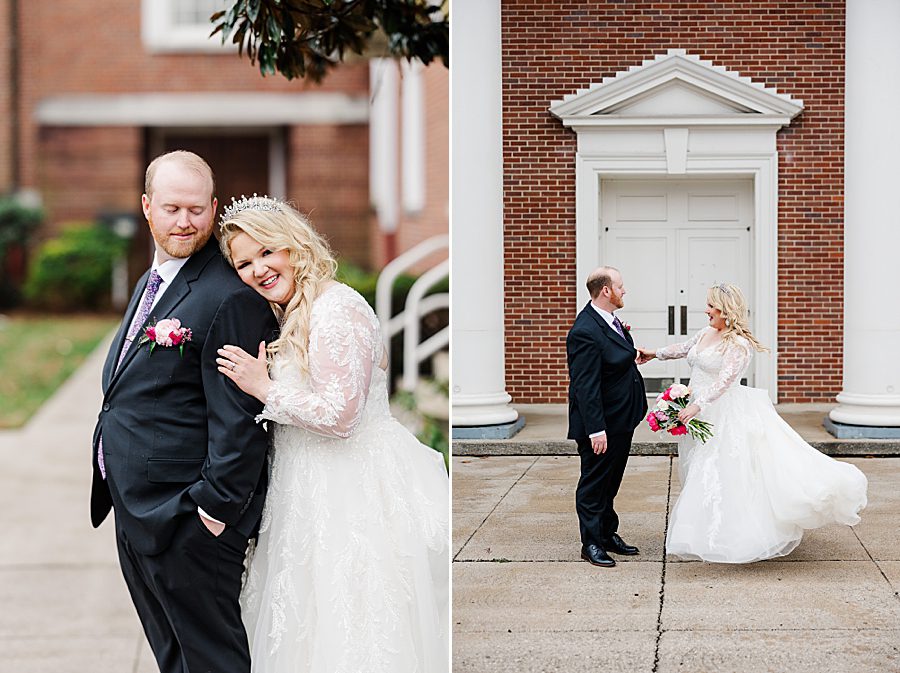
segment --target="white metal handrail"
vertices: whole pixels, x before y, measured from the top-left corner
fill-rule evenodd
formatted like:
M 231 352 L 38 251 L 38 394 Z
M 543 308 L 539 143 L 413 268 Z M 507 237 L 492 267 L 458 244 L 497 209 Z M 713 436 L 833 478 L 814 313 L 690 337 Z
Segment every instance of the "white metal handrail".
M 449 327 L 445 328 L 427 340 L 424 344 L 419 344 L 420 329 L 420 316 L 418 312 L 418 307 L 428 289 L 448 275 L 450 267 L 450 260 L 445 260 L 419 277 L 410 290 L 406 300 L 407 310 L 404 311 L 404 345 L 403 368 L 401 383 L 401 388 L 408 391 L 414 390 L 418 379 L 418 366 L 421 361 L 435 352 L 441 345 L 434 345 L 446 337 L 444 344 L 449 343 Z
M 445 260 L 420 276 L 413 285 L 407 297 L 405 309 L 392 317 L 392 288 L 398 276 L 423 259 L 439 251 L 449 248 L 449 236 L 442 235 L 427 239 L 397 257 L 386 265 L 379 276 L 376 286 L 376 313 L 380 322 L 386 350 L 390 354 L 390 342 L 392 337 L 401 330 L 405 330 L 402 387 L 407 390 L 414 389 L 418 374 L 418 366 L 425 359 L 449 343 L 449 328 L 445 328 L 421 344 L 418 343 L 420 334 L 419 323 L 421 317 L 437 309 L 449 307 L 449 293 L 442 293 L 425 296 L 426 291 L 449 273 L 449 260 Z
M 390 261 L 382 270 L 378 278 L 376 286 L 376 305 L 375 310 L 381 324 L 383 336 L 387 342 L 394 333 L 388 334 L 388 325 L 391 319 L 392 303 L 392 288 L 398 276 L 426 257 L 444 249 L 449 249 L 449 236 L 441 235 L 427 239 Z

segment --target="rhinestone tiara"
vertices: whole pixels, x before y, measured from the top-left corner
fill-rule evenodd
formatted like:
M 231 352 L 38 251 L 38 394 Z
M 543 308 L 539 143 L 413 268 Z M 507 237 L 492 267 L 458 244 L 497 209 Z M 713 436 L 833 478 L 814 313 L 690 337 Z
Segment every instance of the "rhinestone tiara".
M 241 199 L 237 200 L 232 196 L 232 203 L 224 208 L 223 212 L 220 219 L 220 226 L 239 213 L 246 210 L 256 210 L 277 212 L 284 203 L 276 198 L 266 195 L 258 196 L 255 192 L 252 197 L 247 197 L 241 194 Z

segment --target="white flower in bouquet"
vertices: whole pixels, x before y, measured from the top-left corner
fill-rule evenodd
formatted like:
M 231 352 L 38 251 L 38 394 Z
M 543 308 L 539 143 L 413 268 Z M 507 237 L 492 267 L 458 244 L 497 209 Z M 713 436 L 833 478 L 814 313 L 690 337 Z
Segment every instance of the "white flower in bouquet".
M 690 394 L 690 389 L 684 384 L 677 383 L 672 385 L 669 389 L 671 398 L 676 399 L 685 397 Z

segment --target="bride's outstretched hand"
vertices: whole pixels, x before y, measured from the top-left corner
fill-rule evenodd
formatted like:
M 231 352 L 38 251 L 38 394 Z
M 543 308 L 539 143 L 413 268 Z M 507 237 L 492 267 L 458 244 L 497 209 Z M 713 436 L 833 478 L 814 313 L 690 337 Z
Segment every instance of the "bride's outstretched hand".
M 655 352 L 647 349 L 641 348 L 637 348 L 637 356 L 635 360 L 636 364 L 641 365 L 647 363 L 655 357 Z
M 231 345 L 225 345 L 217 351 L 219 356 L 216 360 L 218 371 L 230 379 L 244 392 L 254 397 L 260 401 L 266 403 L 271 381 L 268 374 L 268 368 L 266 354 L 266 342 L 260 342 L 257 357 L 252 356 L 239 347 Z

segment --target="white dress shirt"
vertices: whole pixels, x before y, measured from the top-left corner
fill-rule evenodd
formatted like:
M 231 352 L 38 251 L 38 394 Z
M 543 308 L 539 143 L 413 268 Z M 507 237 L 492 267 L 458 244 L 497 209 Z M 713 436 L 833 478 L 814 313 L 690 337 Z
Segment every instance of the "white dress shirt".
M 179 272 L 191 257 L 173 259 L 167 260 L 160 264 L 155 256 L 151 270 L 156 270 L 162 281 L 151 306 L 151 311 L 159 302 L 166 290 Z

